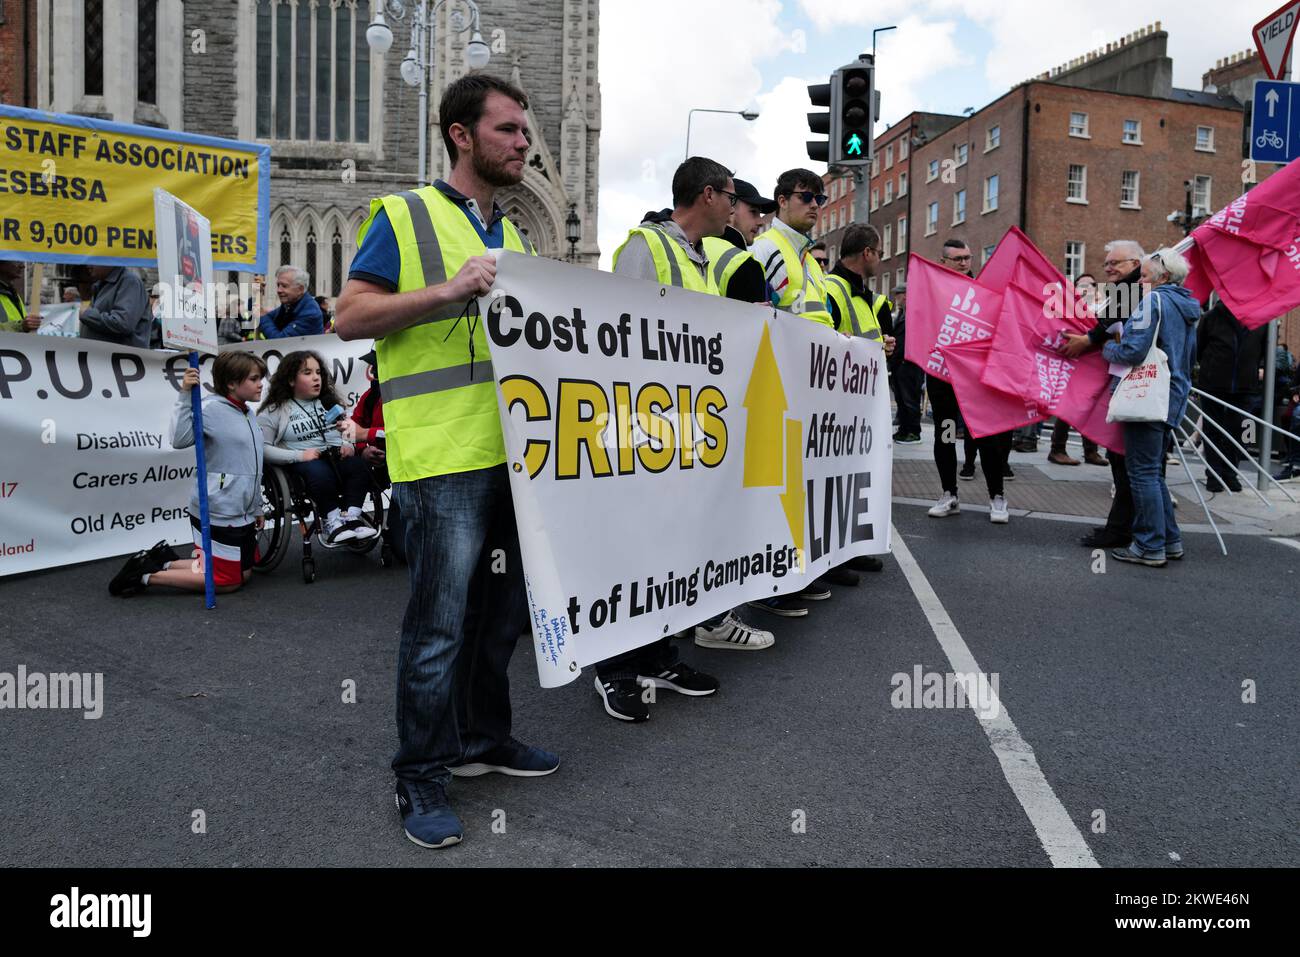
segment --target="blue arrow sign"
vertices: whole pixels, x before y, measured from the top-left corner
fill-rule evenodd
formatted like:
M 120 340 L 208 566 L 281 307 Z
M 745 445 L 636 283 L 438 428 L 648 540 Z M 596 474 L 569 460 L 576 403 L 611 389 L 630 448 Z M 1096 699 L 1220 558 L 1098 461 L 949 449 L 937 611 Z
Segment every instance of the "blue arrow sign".
M 1260 80 L 1255 82 L 1250 135 L 1250 156 L 1253 161 L 1284 164 L 1300 156 L 1300 83 Z

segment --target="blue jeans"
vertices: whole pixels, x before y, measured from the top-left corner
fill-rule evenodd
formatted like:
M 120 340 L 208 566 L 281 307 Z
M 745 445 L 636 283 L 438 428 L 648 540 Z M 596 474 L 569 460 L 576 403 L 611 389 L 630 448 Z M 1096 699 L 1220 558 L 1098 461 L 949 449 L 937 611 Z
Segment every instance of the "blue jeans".
M 1167 551 L 1179 552 L 1182 548 L 1181 537 L 1162 467 L 1169 445 L 1170 428 L 1163 422 L 1123 423 L 1125 447 L 1125 461 L 1134 508 L 1132 551 L 1146 558 L 1164 559 Z
M 345 458 L 339 457 L 335 463 L 325 456 L 311 461 L 291 463 L 288 467 L 303 479 L 309 495 L 323 515 L 337 509 L 362 506 L 372 485 L 370 468 L 363 458 L 355 456 Z
M 400 744 L 391 764 L 398 779 L 449 782 L 448 766 L 472 761 L 510 737 L 511 717 L 507 668 L 519 637 L 528 627 L 522 564 L 507 470 L 505 466 L 394 483 L 393 489 L 404 523 L 411 592 L 402 625 L 397 678 L 396 719 Z

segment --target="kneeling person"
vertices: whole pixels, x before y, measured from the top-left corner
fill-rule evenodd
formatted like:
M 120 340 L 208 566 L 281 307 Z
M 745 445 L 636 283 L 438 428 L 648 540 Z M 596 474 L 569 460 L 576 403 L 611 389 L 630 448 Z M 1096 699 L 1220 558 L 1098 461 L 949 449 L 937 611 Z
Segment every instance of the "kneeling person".
M 249 580 L 256 557 L 256 533 L 262 522 L 263 439 L 250 404 L 259 401 L 267 366 L 260 357 L 244 352 L 221 353 L 213 364 L 214 395 L 203 398 L 203 434 L 215 591 L 222 593 L 234 591 Z M 189 510 L 195 545 L 193 559 L 184 559 L 163 540 L 149 550 L 135 553 L 109 585 L 110 594 L 127 597 L 149 586 L 165 585 L 190 591 L 205 590 L 204 560 L 197 486 L 190 500 Z M 190 391 L 199 384 L 199 372 L 192 368 L 186 371 L 173 415 L 172 447 L 184 449 L 195 444 Z M 211 476 L 220 475 L 214 487 Z

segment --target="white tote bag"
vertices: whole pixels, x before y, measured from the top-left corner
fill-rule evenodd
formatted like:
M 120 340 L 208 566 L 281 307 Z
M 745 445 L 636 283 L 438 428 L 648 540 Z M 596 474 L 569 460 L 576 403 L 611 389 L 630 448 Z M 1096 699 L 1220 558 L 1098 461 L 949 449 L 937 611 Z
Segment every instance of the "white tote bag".
M 1158 337 L 1162 308 L 1159 297 L 1152 291 L 1149 301 L 1154 301 L 1158 314 L 1155 331 L 1149 351 L 1141 363 L 1131 368 L 1118 384 L 1110 400 L 1107 416 L 1107 422 L 1166 422 L 1168 411 L 1171 380 L 1167 356 L 1158 346 Z

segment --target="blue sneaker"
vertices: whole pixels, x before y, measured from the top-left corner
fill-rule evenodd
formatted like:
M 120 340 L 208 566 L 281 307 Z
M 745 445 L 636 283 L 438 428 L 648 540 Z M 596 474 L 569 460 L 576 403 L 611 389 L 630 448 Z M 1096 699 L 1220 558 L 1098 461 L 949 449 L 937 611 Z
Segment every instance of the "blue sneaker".
M 397 781 L 395 800 L 403 821 L 406 837 L 421 847 L 439 849 L 459 843 L 464 835 L 461 822 L 449 804 L 444 786 L 438 782 Z
M 509 739 L 480 756 L 477 761 L 450 768 L 451 773 L 458 777 L 474 777 L 493 772 L 511 776 L 532 777 L 549 775 L 559 768 L 560 760 L 558 756 L 539 748 L 525 745 L 513 738 Z

